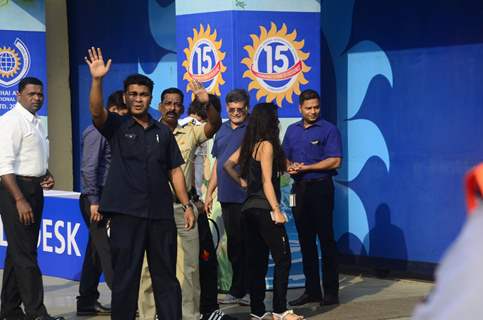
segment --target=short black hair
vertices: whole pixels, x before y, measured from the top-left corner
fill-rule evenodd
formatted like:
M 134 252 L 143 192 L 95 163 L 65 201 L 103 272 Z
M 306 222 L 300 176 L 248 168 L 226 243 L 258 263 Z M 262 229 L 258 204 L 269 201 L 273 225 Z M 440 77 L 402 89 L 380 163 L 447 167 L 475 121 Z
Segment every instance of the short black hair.
M 18 92 L 22 92 L 26 86 L 30 84 L 34 85 L 38 85 L 43 87 L 43 84 L 41 80 L 37 78 L 33 77 L 25 77 L 19 82 L 18 87 Z
M 247 91 L 243 89 L 232 89 L 227 95 L 225 99 L 226 104 L 233 102 L 243 102 L 245 107 L 249 107 L 250 98 Z
M 183 103 L 184 99 L 184 95 L 182 91 L 180 89 L 173 87 L 163 90 L 161 96 L 161 102 L 163 102 L 166 95 L 167 94 L 178 94 L 181 98 L 181 103 Z
M 108 97 L 107 107 L 108 109 L 113 106 L 114 106 L 121 110 L 126 109 L 127 109 L 127 107 L 124 102 L 123 97 L 123 92 L 122 90 L 118 90 L 114 92 Z
M 152 94 L 154 83 L 150 78 L 144 75 L 140 74 L 132 74 L 127 77 L 124 81 L 124 92 L 127 92 L 127 90 L 130 85 L 142 85 L 148 87 L 151 94 Z
M 320 103 L 320 97 L 318 93 L 315 90 L 311 89 L 305 89 L 299 96 L 299 105 L 302 105 L 306 100 L 317 99 L 318 99 Z
M 200 117 L 204 120 L 208 119 L 207 118 L 207 114 L 206 107 L 200 103 L 196 98 L 194 101 L 192 101 L 189 107 L 188 112 L 189 115 L 194 114 Z

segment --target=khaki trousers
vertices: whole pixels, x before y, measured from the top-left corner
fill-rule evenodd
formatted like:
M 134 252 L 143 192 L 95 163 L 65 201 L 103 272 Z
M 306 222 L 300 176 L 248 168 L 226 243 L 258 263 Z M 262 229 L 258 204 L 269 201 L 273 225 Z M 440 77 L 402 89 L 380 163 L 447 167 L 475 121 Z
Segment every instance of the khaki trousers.
M 186 230 L 184 219 L 184 212 L 180 204 L 174 204 L 174 216 L 178 234 L 177 237 L 177 254 L 176 275 L 181 287 L 182 295 L 182 320 L 200 320 L 200 315 L 199 309 L 200 303 L 199 257 L 199 237 L 197 224 L 192 230 Z M 146 254 L 143 262 L 138 303 L 139 315 L 139 320 L 154 320 L 156 315 L 155 305 L 150 274 Z M 198 214 L 197 210 L 194 209 L 196 219 Z

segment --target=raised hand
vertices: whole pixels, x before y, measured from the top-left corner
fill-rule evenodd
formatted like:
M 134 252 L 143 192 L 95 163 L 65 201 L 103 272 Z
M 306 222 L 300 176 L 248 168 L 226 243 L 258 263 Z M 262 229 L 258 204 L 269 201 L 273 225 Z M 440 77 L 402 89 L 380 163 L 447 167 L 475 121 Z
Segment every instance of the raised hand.
M 110 58 L 105 64 L 102 54 L 101 49 L 92 47 L 88 51 L 89 57 L 84 57 L 85 60 L 89 67 L 90 73 L 93 78 L 101 78 L 105 76 L 108 72 L 110 68 L 112 60 Z
M 207 91 L 204 87 L 200 82 L 196 80 L 192 80 L 189 84 L 189 86 L 199 102 L 204 105 L 208 103 L 209 101 L 209 96 Z

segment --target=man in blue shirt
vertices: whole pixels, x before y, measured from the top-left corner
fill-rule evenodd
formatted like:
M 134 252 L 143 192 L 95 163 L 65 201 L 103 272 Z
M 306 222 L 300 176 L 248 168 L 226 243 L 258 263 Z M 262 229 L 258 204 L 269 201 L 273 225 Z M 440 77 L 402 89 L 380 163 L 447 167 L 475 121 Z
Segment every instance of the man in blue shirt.
M 216 135 L 212 150 L 213 157 L 216 158 L 208 186 L 205 201 L 205 211 L 210 213 L 212 204 L 212 194 L 217 186 L 218 188 L 218 200 L 221 204 L 222 210 L 222 216 L 227 236 L 227 245 L 228 257 L 232 266 L 233 273 L 231 287 L 226 297 L 218 302 L 223 303 L 239 303 L 245 305 L 249 304 L 248 297 L 245 286 L 244 256 L 243 236 L 241 225 L 241 207 L 246 197 L 246 193 L 227 173 L 223 168 L 223 165 L 233 153 L 237 150 L 241 143 L 245 133 L 249 106 L 249 97 L 247 91 L 240 89 L 234 89 L 228 93 L 226 97 L 227 111 L 229 120 L 223 123 Z
M 81 188 L 82 192 L 79 201 L 82 216 L 89 230 L 89 238 L 86 248 L 79 286 L 79 296 L 77 296 L 77 315 L 82 316 L 92 315 L 109 314 L 111 309 L 102 306 L 98 301 L 99 296 L 98 287 L 100 276 L 103 272 L 108 287 L 112 289 L 112 266 L 108 235 L 106 227 L 107 219 L 100 214 L 98 210 L 102 191 L 106 180 L 111 158 L 110 146 L 107 141 L 94 126 L 90 125 L 84 130 L 82 140 L 81 181 Z M 109 96 L 107 105 L 108 111 L 123 115 L 127 114 L 128 110 L 123 101 L 123 91 L 119 90 Z
M 334 238 L 333 223 L 334 187 L 332 177 L 337 174 L 336 169 L 341 166 L 342 152 L 340 133 L 334 125 L 320 117 L 320 98 L 317 92 L 309 89 L 302 92 L 299 97 L 299 109 L 302 116 L 301 120 L 289 126 L 284 137 L 283 147 L 289 162 L 288 172 L 295 179 L 291 197 L 295 197 L 295 205 L 292 210 L 298 234 L 302 255 L 305 279 L 305 291 L 303 295 L 288 303 L 292 306 L 302 305 L 309 302 L 321 301 L 322 305 L 339 304 L 338 295 L 339 286 L 338 279 L 337 249 Z M 319 261 L 316 242 L 318 236 L 322 249 L 322 266 L 324 295 L 323 300 L 320 283 Z

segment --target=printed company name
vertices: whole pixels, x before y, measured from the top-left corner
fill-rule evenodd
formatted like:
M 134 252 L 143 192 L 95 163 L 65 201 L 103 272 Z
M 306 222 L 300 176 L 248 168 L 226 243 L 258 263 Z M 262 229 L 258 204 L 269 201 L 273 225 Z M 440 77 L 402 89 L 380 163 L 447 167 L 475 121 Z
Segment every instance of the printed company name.
M 76 240 L 76 236 L 80 227 L 80 223 L 75 223 L 68 221 L 58 220 L 54 221 L 50 219 L 42 219 L 41 230 L 39 234 L 39 238 L 37 247 L 43 251 L 49 253 L 54 253 L 60 255 L 66 254 L 69 255 L 81 256 L 80 250 Z M 0 218 L 0 246 L 6 247 L 8 244 L 6 240 L 6 236 L 4 233 L 3 223 Z
M 7 111 L 14 107 L 16 102 L 16 95 L 14 90 L 0 90 L 0 110 L 7 110 Z

